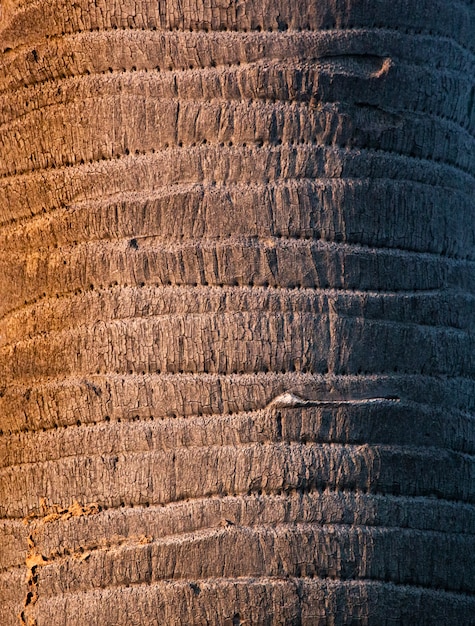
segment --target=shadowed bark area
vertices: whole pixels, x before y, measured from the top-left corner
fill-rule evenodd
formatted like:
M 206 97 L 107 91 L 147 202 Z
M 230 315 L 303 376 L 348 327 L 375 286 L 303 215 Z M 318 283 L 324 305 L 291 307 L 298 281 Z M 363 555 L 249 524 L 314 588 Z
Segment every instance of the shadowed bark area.
M 474 52 L 475 13 L 471 2 L 335 0 L 190 0 L 165 2 L 102 0 L 13 0 L 2 4 L 0 19 L 0 610 L 4 626 L 284 625 L 469 625 L 475 613 L 475 576 L 469 556 L 475 551 L 475 399 Z

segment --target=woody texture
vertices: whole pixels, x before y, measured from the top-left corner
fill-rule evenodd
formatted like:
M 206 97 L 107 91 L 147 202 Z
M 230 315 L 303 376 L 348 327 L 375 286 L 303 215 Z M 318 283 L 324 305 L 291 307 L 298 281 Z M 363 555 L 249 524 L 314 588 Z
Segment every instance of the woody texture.
M 0 622 L 4 626 L 467 626 L 475 623 L 475 383 L 474 56 L 475 8 L 468 0 L 12 0 L 0 2 Z

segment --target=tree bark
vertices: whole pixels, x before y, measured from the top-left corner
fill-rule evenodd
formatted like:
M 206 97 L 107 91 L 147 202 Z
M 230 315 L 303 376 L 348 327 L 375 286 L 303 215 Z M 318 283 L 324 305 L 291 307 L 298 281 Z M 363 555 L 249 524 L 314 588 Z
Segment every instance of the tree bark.
M 6 626 L 287 625 L 475 624 L 475 575 L 471 556 L 475 549 L 474 413 L 475 399 L 474 53 L 475 11 L 469 1 L 410 0 L 215 0 L 209 1 L 20 0 L 3 3 L 0 18 L 0 366 L 0 622 Z

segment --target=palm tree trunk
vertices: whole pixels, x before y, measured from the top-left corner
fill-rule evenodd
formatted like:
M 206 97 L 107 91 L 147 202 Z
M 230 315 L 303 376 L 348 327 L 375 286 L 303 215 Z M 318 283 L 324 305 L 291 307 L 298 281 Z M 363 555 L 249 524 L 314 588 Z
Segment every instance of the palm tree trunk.
M 475 13 L 471 2 L 387 0 L 227 0 L 123 3 L 116 0 L 19 0 L 4 4 L 0 18 L 0 372 L 0 607 L 4 626 L 239 625 L 470 624 L 475 612 L 475 572 L 468 556 L 475 550 L 474 411 L 475 404 L 474 317 L 474 52 Z

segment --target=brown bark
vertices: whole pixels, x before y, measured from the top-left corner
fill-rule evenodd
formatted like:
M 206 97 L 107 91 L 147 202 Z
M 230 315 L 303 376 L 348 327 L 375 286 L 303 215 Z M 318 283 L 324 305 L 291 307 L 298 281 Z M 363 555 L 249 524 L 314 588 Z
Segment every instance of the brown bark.
M 0 23 L 0 608 L 2 625 L 299 625 L 472 624 L 475 611 L 473 554 L 475 530 L 474 356 L 475 232 L 473 216 L 474 168 L 474 11 L 471 2 L 338 0 L 86 1 L 19 0 L 2 4 Z

